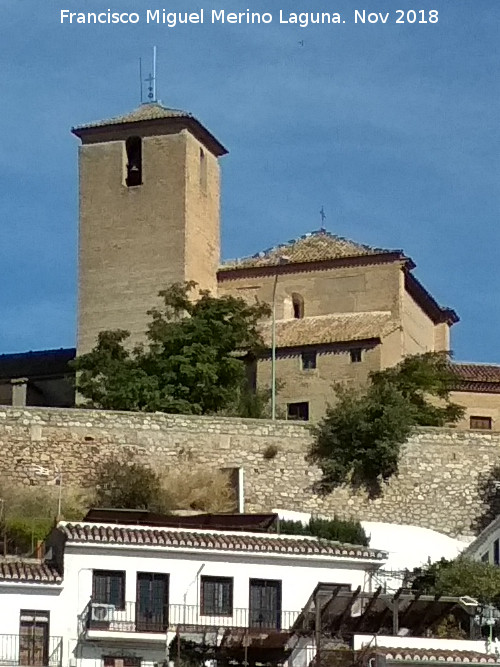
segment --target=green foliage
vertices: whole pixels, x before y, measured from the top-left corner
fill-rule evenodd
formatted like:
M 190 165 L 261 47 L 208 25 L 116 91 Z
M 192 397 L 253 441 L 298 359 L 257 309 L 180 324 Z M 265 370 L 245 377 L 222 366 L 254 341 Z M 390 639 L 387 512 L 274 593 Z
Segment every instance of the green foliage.
M 38 541 L 42 540 L 47 536 L 55 522 L 55 519 L 45 518 L 26 518 L 14 518 L 6 520 L 3 527 L 7 540 L 7 546 L 10 553 L 15 553 L 21 555 L 31 555 L 35 550 Z
M 370 379 L 373 387 L 377 390 L 388 385 L 398 390 L 411 408 L 413 424 L 423 426 L 441 426 L 458 421 L 464 415 L 464 408 L 449 401 L 449 394 L 456 385 L 457 379 L 451 368 L 448 353 L 430 353 L 408 356 L 396 366 L 370 374 Z M 429 400 L 430 396 L 439 400 Z
M 397 473 L 401 446 L 405 443 L 415 426 L 440 426 L 456 421 L 463 413 L 463 408 L 449 402 L 449 392 L 453 385 L 453 376 L 450 370 L 447 356 L 439 353 L 428 353 L 407 358 L 395 367 L 371 374 L 369 384 L 364 391 L 337 387 L 337 403 L 328 409 L 325 417 L 313 430 L 315 438 L 308 455 L 309 462 L 319 465 L 323 474 L 318 487 L 320 491 L 327 492 L 344 483 L 349 483 L 355 488 L 364 487 L 372 496 L 380 493 L 382 483 Z
M 328 540 L 344 543 L 365 546 L 369 546 L 369 540 L 360 522 L 356 521 L 344 520 L 335 517 L 331 520 L 318 518 L 311 518 L 308 523 L 304 525 L 301 521 L 287 520 L 280 520 L 280 532 L 283 534 L 296 535 L 309 535 Z
M 444 559 L 422 568 L 415 569 L 413 573 L 412 589 L 424 594 L 437 595 L 446 595 L 458 597 L 469 596 L 484 604 L 492 604 L 500 607 L 500 568 L 491 564 L 472 560 L 465 557 L 460 557 L 451 561 Z
M 90 352 L 80 356 L 72 363 L 77 372 L 76 389 L 87 401 L 87 406 L 108 409 L 195 414 L 215 413 L 233 407 L 246 376 L 245 362 L 241 354 L 255 355 L 261 348 L 262 342 L 257 323 L 270 311 L 265 304 L 247 305 L 244 300 L 230 296 L 213 297 L 207 292 L 200 292 L 200 297 L 196 302 L 188 298 L 196 283 L 175 284 L 159 293 L 164 307 L 147 311 L 151 318 L 147 333 L 147 345 L 128 350 L 125 345 L 130 333 L 122 330 L 100 332 L 96 347 Z
M 96 491 L 94 503 L 96 507 L 103 507 L 121 509 L 139 509 L 155 511 L 165 511 L 162 501 L 163 496 L 160 478 L 153 470 L 137 461 L 131 453 L 127 453 L 120 456 L 111 456 L 98 466 L 95 481 Z
M 17 486 L 3 479 L 0 483 L 0 497 L 3 501 L 0 507 L 0 553 L 8 553 L 23 556 L 29 556 L 33 554 L 38 540 L 44 539 L 54 524 L 58 510 L 59 494 L 60 487 L 55 485 L 25 486 Z M 88 499 L 82 491 L 78 491 L 71 487 L 62 486 L 61 502 L 62 516 L 69 520 L 81 520 L 85 513 L 88 506 Z

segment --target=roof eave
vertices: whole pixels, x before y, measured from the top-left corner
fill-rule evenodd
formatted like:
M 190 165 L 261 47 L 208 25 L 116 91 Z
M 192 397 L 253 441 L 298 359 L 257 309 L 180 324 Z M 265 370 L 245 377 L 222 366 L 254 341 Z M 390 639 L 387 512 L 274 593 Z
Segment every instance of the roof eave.
M 220 266 L 217 272 L 217 277 L 220 281 L 250 277 L 273 276 L 277 274 L 286 274 L 319 270 L 325 270 L 344 267 L 397 262 L 412 266 L 412 260 L 406 257 L 401 251 L 392 252 L 367 254 L 301 262 L 290 261 L 286 264 L 270 264 L 255 266 L 242 265 Z
M 221 157 L 229 152 L 204 125 L 194 117 L 186 115 L 187 116 L 174 116 L 170 118 L 159 118 L 138 120 L 113 123 L 79 126 L 71 128 L 71 133 L 78 137 L 83 143 L 86 137 L 104 135 L 119 129 L 121 131 L 132 131 L 137 128 L 157 127 L 166 125 L 183 127 L 189 129 L 193 135 L 201 141 L 216 157 Z
M 445 323 L 451 326 L 459 321 L 459 317 L 453 309 L 440 306 L 432 296 L 412 273 L 408 265 L 404 267 L 405 283 L 405 288 L 408 293 L 429 317 L 434 324 Z

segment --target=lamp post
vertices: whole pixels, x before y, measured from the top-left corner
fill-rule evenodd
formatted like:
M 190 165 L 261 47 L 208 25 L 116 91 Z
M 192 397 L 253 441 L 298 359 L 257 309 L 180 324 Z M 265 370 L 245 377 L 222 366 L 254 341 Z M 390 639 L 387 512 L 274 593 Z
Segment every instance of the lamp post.
M 279 258 L 274 279 L 272 297 L 272 330 L 271 353 L 271 402 L 272 420 L 276 420 L 276 294 L 279 271 L 279 267 L 288 263 L 289 263 L 290 259 L 284 255 Z
M 49 480 L 59 486 L 58 493 L 58 499 L 57 520 L 59 521 L 61 517 L 62 507 L 62 471 L 58 468 L 55 469 L 56 476 L 53 479 Z M 54 473 L 50 470 L 39 465 L 36 464 L 31 467 L 32 473 L 38 476 L 43 477 L 51 477 Z

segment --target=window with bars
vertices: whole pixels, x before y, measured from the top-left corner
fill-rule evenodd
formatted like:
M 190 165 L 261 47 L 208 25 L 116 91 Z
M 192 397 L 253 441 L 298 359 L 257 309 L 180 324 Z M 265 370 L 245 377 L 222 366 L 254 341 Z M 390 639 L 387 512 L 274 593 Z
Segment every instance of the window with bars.
M 491 430 L 492 428 L 492 418 L 483 416 L 470 416 L 470 429 Z
M 227 577 L 223 577 L 201 576 L 201 615 L 214 616 L 232 616 L 233 612 L 233 578 Z
M 121 610 L 125 609 L 125 571 L 115 571 L 93 570 L 93 586 L 92 601 L 98 603 L 114 605 L 116 609 Z

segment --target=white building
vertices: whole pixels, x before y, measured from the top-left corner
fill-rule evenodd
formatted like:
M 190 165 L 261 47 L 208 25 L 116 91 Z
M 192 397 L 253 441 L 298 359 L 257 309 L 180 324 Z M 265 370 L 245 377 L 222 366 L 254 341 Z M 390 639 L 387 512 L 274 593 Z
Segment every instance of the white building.
M 500 566 L 500 515 L 492 521 L 464 551 L 464 555 L 477 560 Z
M 239 650 L 272 651 L 283 646 L 289 636 L 285 631 L 291 627 L 318 582 L 343 585 L 343 589 L 369 590 L 372 574 L 384 564 L 387 553 L 372 548 L 319 541 L 314 538 L 250 532 L 175 528 L 165 526 L 89 523 L 75 524 L 60 522 L 48 539 L 47 563 L 3 561 L 0 567 L 0 664 L 45 667 L 142 667 L 165 661 L 169 644 L 176 636 L 211 635 L 210 641 L 226 649 L 228 658 Z M 274 639 L 268 646 L 265 638 L 272 635 Z

